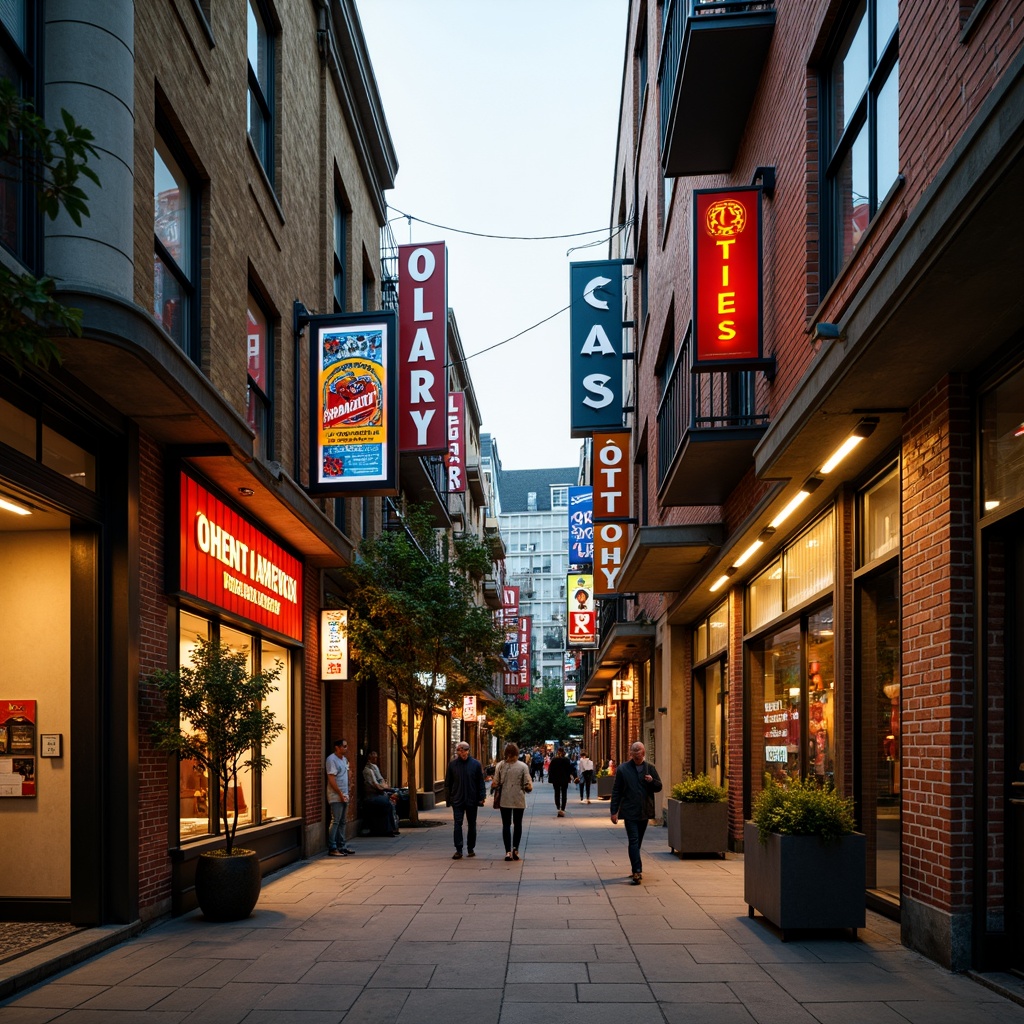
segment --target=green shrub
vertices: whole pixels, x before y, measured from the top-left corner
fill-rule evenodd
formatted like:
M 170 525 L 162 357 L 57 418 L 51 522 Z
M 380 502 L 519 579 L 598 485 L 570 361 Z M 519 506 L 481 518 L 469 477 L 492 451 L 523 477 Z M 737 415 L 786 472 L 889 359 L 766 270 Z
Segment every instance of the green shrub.
M 595 777 L 598 778 L 603 778 L 608 777 L 610 773 L 606 767 L 597 769 Z
M 815 835 L 826 841 L 832 841 L 855 830 L 854 805 L 852 798 L 843 798 L 831 784 L 822 786 L 812 779 L 790 781 L 785 787 L 770 779 L 754 802 L 751 820 L 758 829 L 760 841 L 764 844 L 770 834 L 791 835 Z
M 702 772 L 696 776 L 689 775 L 680 782 L 673 785 L 670 795 L 673 799 L 686 802 L 712 803 L 725 801 L 728 793 L 725 788 L 714 783 L 706 773 Z

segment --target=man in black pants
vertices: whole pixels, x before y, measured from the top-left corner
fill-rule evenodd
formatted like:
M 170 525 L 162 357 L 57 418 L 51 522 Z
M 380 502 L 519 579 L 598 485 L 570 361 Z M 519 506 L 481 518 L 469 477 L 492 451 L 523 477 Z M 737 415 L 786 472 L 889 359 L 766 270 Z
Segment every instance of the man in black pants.
M 548 781 L 553 785 L 555 802 L 558 817 L 564 817 L 568 788 L 574 774 L 572 763 L 566 755 L 564 747 L 559 747 L 556 756 L 551 762 L 548 771 Z
M 637 740 L 630 746 L 630 759 L 619 766 L 615 774 L 611 800 L 611 823 L 616 824 L 621 813 L 627 834 L 632 884 L 642 885 L 642 863 L 640 849 L 649 820 L 654 814 L 654 794 L 662 790 L 662 782 L 655 767 L 645 760 L 645 746 Z
M 452 859 L 463 859 L 463 818 L 467 823 L 466 845 L 468 857 L 475 857 L 477 809 L 485 804 L 486 792 L 482 766 L 477 759 L 470 757 L 470 748 L 468 742 L 462 741 L 456 746 L 456 757 L 450 762 L 445 779 L 446 799 L 454 814 L 454 838 L 455 852 Z

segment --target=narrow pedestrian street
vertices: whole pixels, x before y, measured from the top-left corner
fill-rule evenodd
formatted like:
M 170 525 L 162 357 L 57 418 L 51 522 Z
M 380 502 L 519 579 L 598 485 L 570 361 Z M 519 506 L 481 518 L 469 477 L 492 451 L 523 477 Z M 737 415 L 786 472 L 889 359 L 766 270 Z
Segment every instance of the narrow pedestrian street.
M 404 830 L 399 838 L 355 838 L 355 857 L 317 857 L 266 879 L 254 916 L 234 924 L 208 924 L 197 911 L 151 929 L 0 1004 L 0 1024 L 48 1022 L 308 1022 L 312 1024 L 412 1024 L 456 1020 L 474 1024 L 558 1024 L 773 1022 L 962 1024 L 969 1022 L 1024 1022 L 1024 1008 L 967 976 L 952 974 L 900 944 L 897 925 L 870 913 L 856 943 L 840 935 L 808 935 L 786 943 L 762 918 L 749 919 L 743 899 L 743 857 L 682 860 L 668 850 L 666 830 L 651 826 L 644 842 L 644 884 L 630 885 L 624 830 L 609 823 L 607 802 L 580 803 L 572 789 L 565 818 L 556 817 L 548 784 L 537 784 L 526 812 L 521 862 L 504 862 L 498 811 L 481 809 L 476 857 L 454 861 L 449 810 L 443 806 L 422 815 L 433 827 Z

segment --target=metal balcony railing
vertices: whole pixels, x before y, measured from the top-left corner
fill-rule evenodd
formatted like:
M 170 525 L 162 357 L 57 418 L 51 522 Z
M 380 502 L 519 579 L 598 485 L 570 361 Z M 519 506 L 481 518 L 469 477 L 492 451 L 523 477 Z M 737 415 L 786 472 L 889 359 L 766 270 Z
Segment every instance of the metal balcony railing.
M 619 595 L 612 598 L 604 598 L 599 601 L 598 635 L 603 639 L 607 637 L 614 626 L 619 623 L 633 621 L 632 614 L 633 599 Z
M 689 431 L 723 431 L 723 437 L 727 431 L 767 426 L 768 419 L 764 398 L 758 395 L 755 370 L 733 371 L 692 372 L 693 352 L 691 323 L 677 358 L 658 410 L 658 486 L 663 483 Z
M 381 304 L 383 309 L 398 312 L 398 261 L 397 244 L 390 224 L 385 224 L 381 229 L 381 284 L 382 300 Z

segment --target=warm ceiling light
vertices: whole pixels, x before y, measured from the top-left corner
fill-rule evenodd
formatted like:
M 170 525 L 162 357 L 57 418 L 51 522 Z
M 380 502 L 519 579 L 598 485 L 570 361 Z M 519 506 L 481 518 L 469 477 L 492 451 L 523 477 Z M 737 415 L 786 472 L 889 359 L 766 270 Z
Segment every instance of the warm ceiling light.
M 721 588 L 729 579 L 729 575 L 722 575 L 717 581 L 710 586 L 710 591 L 714 592 Z
M 763 540 L 755 540 L 739 557 L 733 564 L 733 567 L 738 568 L 751 558 L 758 549 L 763 546 Z
M 773 529 L 777 529 L 809 496 L 810 492 L 802 488 L 797 494 L 771 522 L 770 525 Z
M 252 497 L 255 493 L 253 489 L 248 487 L 243 486 L 238 488 L 238 492 L 241 496 L 246 497 Z
M 31 515 L 31 511 L 6 499 L 0 498 L 0 508 L 18 515 L 23 516 Z
M 865 418 L 858 423 L 851 434 L 830 457 L 821 468 L 820 473 L 827 474 L 832 471 L 859 443 L 872 434 L 877 424 L 878 420 L 874 418 Z

